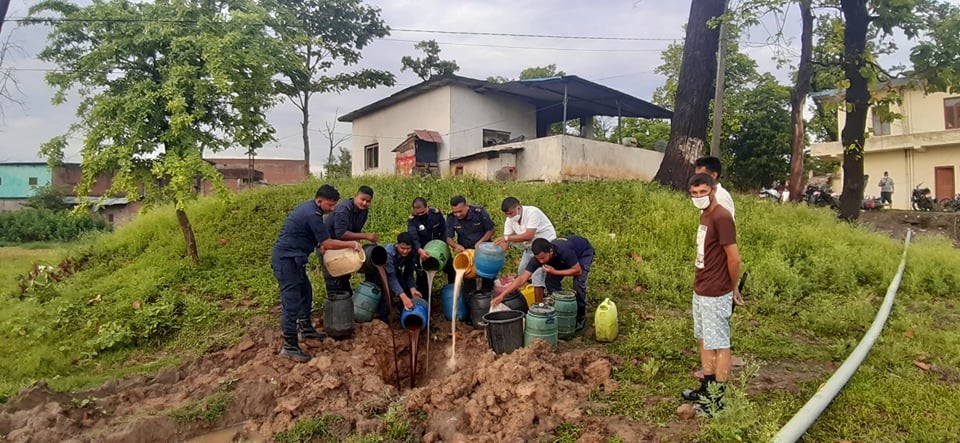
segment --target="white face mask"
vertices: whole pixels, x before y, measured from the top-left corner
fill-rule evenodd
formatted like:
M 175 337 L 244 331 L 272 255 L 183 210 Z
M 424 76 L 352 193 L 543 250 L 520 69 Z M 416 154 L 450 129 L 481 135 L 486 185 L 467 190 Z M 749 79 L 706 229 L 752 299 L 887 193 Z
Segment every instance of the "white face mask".
M 710 202 L 709 195 L 705 196 L 699 197 L 691 197 L 694 206 L 699 209 L 703 210 L 710 206 Z
M 516 215 L 512 217 L 509 217 L 509 219 L 515 223 L 519 223 L 522 217 L 522 214 L 521 209 L 518 208 Z

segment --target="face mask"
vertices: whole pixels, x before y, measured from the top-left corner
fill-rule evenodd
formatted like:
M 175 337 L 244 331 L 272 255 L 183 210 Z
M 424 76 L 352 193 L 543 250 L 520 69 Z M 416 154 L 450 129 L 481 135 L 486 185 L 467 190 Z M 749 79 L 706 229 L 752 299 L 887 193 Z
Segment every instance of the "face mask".
M 710 201 L 709 196 L 703 196 L 701 197 L 693 197 L 691 198 L 693 205 L 699 209 L 703 210 L 710 206 Z
M 508 218 L 515 223 L 519 223 L 521 218 L 521 217 L 518 213 L 518 215 Z

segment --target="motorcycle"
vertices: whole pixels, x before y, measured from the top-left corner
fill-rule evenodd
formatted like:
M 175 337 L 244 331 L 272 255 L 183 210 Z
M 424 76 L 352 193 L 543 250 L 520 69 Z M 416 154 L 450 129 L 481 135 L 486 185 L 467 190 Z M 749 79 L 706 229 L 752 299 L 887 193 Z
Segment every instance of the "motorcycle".
M 861 206 L 861 209 L 866 210 L 879 210 L 883 208 L 884 204 L 881 198 L 875 197 L 869 197 L 864 199 Z
M 832 192 L 831 188 L 827 185 L 821 186 L 811 184 L 805 189 L 804 199 L 810 206 L 828 206 L 832 209 L 839 209 L 840 205 L 839 199 Z
M 936 208 L 936 200 L 931 196 L 931 192 L 929 188 L 921 188 L 922 182 L 913 189 L 911 197 L 912 207 L 914 211 L 934 211 Z
M 960 212 L 960 194 L 958 194 L 952 198 L 945 198 L 940 200 L 939 204 L 940 208 L 945 211 L 949 211 Z
M 762 200 L 771 200 L 775 202 L 780 202 L 781 197 L 781 193 L 774 188 L 767 189 L 761 187 L 761 190 L 758 196 Z

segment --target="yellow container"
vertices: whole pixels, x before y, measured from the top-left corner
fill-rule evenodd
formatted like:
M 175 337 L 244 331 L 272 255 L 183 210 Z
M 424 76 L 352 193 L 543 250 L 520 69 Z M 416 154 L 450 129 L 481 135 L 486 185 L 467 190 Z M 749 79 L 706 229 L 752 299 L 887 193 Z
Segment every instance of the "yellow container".
M 467 249 L 454 257 L 453 268 L 456 270 L 466 270 L 463 278 L 468 278 L 473 279 L 477 277 L 473 261 L 475 250 L 471 249 Z
M 616 339 L 618 332 L 618 314 L 616 305 L 607 297 L 597 308 L 595 314 L 595 330 L 596 340 L 600 342 L 611 342 Z
M 536 304 L 535 297 L 535 292 L 534 288 L 531 284 L 527 284 L 520 290 L 522 294 L 526 300 L 528 306 L 532 306 Z
M 360 270 L 366 258 L 363 248 L 358 249 L 360 250 L 346 249 L 330 250 L 323 253 L 323 259 L 324 267 L 331 276 L 336 277 L 347 275 Z

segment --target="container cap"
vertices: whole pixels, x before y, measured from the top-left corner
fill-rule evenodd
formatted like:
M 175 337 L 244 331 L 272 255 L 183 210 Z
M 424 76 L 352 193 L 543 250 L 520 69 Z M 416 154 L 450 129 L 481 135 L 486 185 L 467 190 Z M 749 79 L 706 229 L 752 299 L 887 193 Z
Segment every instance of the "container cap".
M 538 303 L 529 307 L 529 313 L 534 315 L 547 317 L 555 315 L 556 310 L 551 306 L 547 305 L 543 303 Z

